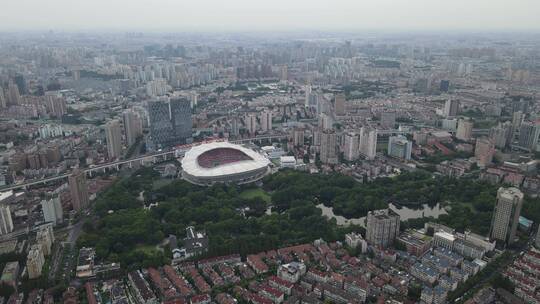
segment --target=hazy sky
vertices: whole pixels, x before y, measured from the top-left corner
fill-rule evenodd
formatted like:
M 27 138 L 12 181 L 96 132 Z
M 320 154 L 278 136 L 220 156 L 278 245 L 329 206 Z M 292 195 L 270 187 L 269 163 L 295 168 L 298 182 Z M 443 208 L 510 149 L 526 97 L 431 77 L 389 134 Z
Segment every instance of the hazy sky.
M 396 30 L 414 29 L 419 30 L 523 30 L 540 30 L 540 0 L 327 0 L 127 0 L 1 0 L 0 11 L 0 30 L 89 30 L 96 29 L 139 30 L 173 30 L 178 31 L 207 30 L 292 30 L 371 30 L 375 29 Z

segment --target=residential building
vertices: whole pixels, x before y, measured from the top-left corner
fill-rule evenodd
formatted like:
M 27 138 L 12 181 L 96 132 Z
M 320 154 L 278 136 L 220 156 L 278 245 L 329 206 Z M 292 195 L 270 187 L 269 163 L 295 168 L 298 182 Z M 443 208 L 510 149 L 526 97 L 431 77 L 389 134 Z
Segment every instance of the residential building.
M 456 135 L 456 138 L 460 140 L 467 141 L 471 139 L 472 135 L 473 123 L 471 120 L 467 119 L 459 119 L 458 124 Z
M 122 136 L 120 122 L 117 120 L 113 120 L 108 122 L 105 126 L 106 139 L 107 143 L 108 158 L 111 160 L 119 158 L 122 156 Z
M 399 233 L 400 221 L 399 215 L 390 209 L 379 210 L 369 211 L 367 215 L 366 234 L 366 241 L 373 246 L 385 248 L 392 245 Z
M 487 166 L 487 165 L 491 164 L 493 158 L 494 152 L 495 154 L 494 144 L 492 140 L 486 137 L 476 139 L 475 154 L 475 158 L 478 166 L 482 168 Z
M 344 146 L 343 150 L 345 160 L 350 161 L 354 161 L 358 159 L 359 157 L 359 137 L 357 134 L 351 133 L 347 133 L 346 135 L 345 133 Z
M 27 257 L 27 261 L 26 265 L 29 279 L 33 279 L 37 278 L 41 276 L 42 270 L 45 260 L 43 253 L 42 246 L 37 244 L 31 246 L 30 250 Z
M 69 176 L 68 180 L 71 196 L 71 200 L 74 211 L 79 211 L 88 207 L 89 203 L 89 198 L 87 186 L 86 181 L 86 173 L 83 171 L 78 169 L 73 171 L 73 173 Z
M 377 130 L 371 130 L 363 126 L 360 130 L 359 147 L 359 151 L 362 156 L 368 160 L 372 160 L 376 157 L 377 140 Z
M 255 115 L 253 114 L 249 114 L 245 116 L 245 122 L 246 128 L 248 132 L 250 135 L 254 135 L 257 129 L 257 120 Z
M 54 195 L 47 199 L 41 200 L 41 208 L 43 212 L 43 218 L 46 222 L 50 222 L 54 225 L 62 223 L 64 217 L 64 213 L 62 207 L 62 203 L 59 195 Z
M 142 120 L 136 112 L 132 110 L 128 110 L 123 113 L 123 122 L 124 132 L 126 143 L 128 147 L 132 146 L 136 142 L 137 138 L 142 137 Z
M 335 96 L 334 107 L 336 115 L 341 116 L 345 114 L 345 107 L 346 101 L 345 94 L 341 93 L 336 95 Z
M 263 132 L 267 132 L 272 130 L 272 112 L 268 110 L 261 112 L 260 123 L 261 121 L 261 131 Z
M 458 100 L 450 99 L 448 99 L 445 103 L 443 114 L 446 117 L 453 117 L 458 115 L 459 113 L 459 108 L 460 104 Z
M 320 157 L 321 163 L 328 164 L 338 164 L 337 145 L 337 138 L 336 134 L 332 131 L 322 131 L 321 138 Z
M 12 232 L 14 228 L 11 214 L 10 207 L 7 203 L 0 203 L 0 235 L 2 235 L 7 234 Z

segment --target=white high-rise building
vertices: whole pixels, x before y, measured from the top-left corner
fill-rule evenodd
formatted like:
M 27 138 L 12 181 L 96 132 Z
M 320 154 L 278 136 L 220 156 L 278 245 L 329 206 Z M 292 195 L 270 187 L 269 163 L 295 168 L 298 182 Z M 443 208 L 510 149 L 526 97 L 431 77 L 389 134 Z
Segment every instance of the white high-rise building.
M 475 156 L 477 163 L 479 167 L 483 168 L 491 163 L 495 152 L 494 145 L 493 141 L 488 138 L 484 137 L 476 139 L 475 152 Z
M 108 155 L 109 159 L 113 159 L 118 158 L 122 155 L 122 137 L 120 124 L 118 120 L 112 120 L 107 123 L 105 127 L 107 146 Z
M 497 192 L 497 201 L 493 213 L 490 231 L 490 238 L 508 244 L 512 244 L 515 238 L 524 196 L 522 192 L 517 188 L 512 187 L 508 188 L 500 187 Z
M 272 112 L 268 110 L 261 112 L 261 119 L 260 117 L 261 124 L 261 128 L 262 132 L 267 132 L 272 130 Z
M 377 141 L 377 130 L 370 130 L 364 127 L 360 128 L 359 149 L 360 154 L 366 158 L 366 159 L 370 160 L 374 159 L 376 155 Z
M 56 195 L 49 199 L 42 200 L 41 203 L 44 218 L 45 222 L 50 222 L 54 225 L 59 224 L 57 223 L 62 223 L 63 219 L 63 211 L 60 198 Z
M 333 128 L 333 124 L 334 122 L 332 117 L 331 116 L 324 113 L 321 113 L 319 116 L 318 123 L 319 127 L 323 130 L 332 130 Z
M 5 204 L 0 204 L 0 235 L 2 235 L 7 234 L 12 232 L 14 228 L 11 214 L 9 205 Z
M 47 256 L 51 254 L 52 245 L 54 242 L 54 236 L 52 224 L 48 223 L 41 226 L 40 226 L 38 232 L 37 230 L 36 241 L 37 243 L 42 246 L 43 256 Z
M 351 133 L 347 133 L 349 134 L 345 134 L 343 151 L 345 160 L 350 161 L 354 161 L 358 159 L 359 157 L 359 137 L 357 134 Z

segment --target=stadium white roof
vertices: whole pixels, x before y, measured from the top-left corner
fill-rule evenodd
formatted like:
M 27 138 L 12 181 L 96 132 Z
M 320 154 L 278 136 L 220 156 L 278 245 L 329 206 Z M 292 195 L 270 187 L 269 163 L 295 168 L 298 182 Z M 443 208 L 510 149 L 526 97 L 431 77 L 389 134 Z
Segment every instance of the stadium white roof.
M 268 166 L 270 161 L 262 155 L 252 150 L 239 145 L 228 143 L 230 142 L 214 142 L 193 147 L 187 152 L 181 162 L 183 170 L 190 175 L 198 177 L 209 177 L 231 175 L 256 170 Z M 219 148 L 228 148 L 238 150 L 242 152 L 251 158 L 251 160 L 245 160 L 221 165 L 211 168 L 206 168 L 199 165 L 198 158 L 201 154 Z

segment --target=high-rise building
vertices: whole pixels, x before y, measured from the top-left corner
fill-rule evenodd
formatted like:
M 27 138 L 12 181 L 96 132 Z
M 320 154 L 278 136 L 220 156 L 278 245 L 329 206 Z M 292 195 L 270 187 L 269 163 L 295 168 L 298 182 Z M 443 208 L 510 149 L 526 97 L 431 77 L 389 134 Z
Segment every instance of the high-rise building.
M 519 130 L 519 138 L 518 143 L 519 147 L 532 151 L 537 151 L 537 146 L 539 142 L 540 132 L 540 123 L 523 122 Z
M 332 131 L 324 131 L 321 133 L 321 137 L 320 158 L 321 162 L 325 164 L 338 164 L 337 149 L 337 138 L 336 134 Z
M 367 159 L 370 160 L 374 159 L 376 155 L 377 141 L 377 130 L 371 130 L 363 126 L 360 130 L 359 146 L 360 154 Z
M 334 121 L 332 117 L 331 116 L 324 113 L 320 113 L 322 114 L 319 114 L 318 122 L 318 126 L 323 130 L 332 130 L 334 126 Z
M 14 77 L 14 81 L 18 88 L 19 92 L 20 95 L 24 95 L 28 93 L 28 91 L 26 81 L 23 75 L 17 75 Z
M 342 93 L 336 95 L 334 104 L 335 114 L 339 116 L 344 115 L 345 115 L 345 109 L 346 99 L 344 94 Z
M 470 140 L 472 136 L 473 122 L 467 119 L 461 119 L 458 121 L 458 125 L 456 134 L 456 138 L 461 140 L 466 141 Z
M 231 121 L 231 135 L 236 136 L 240 135 L 239 134 L 239 124 L 238 119 L 237 117 L 233 117 Z
M 7 104 L 10 105 L 18 105 L 21 103 L 21 99 L 20 95 L 19 90 L 16 84 L 12 82 L 11 81 L 8 85 L 8 100 Z
M 524 196 L 522 192 L 518 189 L 513 187 L 508 188 L 500 187 L 497 192 L 497 201 L 493 213 L 490 231 L 490 238 L 508 244 L 513 243 L 515 237 Z
M 476 161 L 478 166 L 482 168 L 490 164 L 491 164 L 495 150 L 494 149 L 494 144 L 492 140 L 485 137 L 476 139 L 475 151 L 475 155 Z
M 192 132 L 193 122 L 191 116 L 191 106 L 190 101 L 184 98 L 176 98 L 169 101 L 170 106 L 171 120 L 173 128 L 175 145 L 191 143 L 192 141 Z
M 359 136 L 356 134 L 352 133 L 348 133 L 346 134 L 345 134 L 343 151 L 345 160 L 350 161 L 354 161 L 358 159 L 359 157 Z
M 37 244 L 31 246 L 30 250 L 27 257 L 27 270 L 29 278 L 33 279 L 37 278 L 41 276 L 42 270 L 45 260 L 43 253 L 42 246 Z
M 5 97 L 3 88 L 0 85 L 0 109 L 6 108 L 7 106 L 7 101 Z
M 251 135 L 255 134 L 257 127 L 257 120 L 255 115 L 253 114 L 249 114 L 245 116 L 245 122 L 246 128 L 249 134 Z
M 457 115 L 458 115 L 459 111 L 460 102 L 457 100 L 448 99 L 445 103 L 443 114 L 446 117 L 453 117 Z
M 506 122 L 490 129 L 489 137 L 492 141 L 497 149 L 504 149 L 510 142 L 512 135 L 512 126 L 510 122 Z
M 381 116 L 380 121 L 380 125 L 383 127 L 388 128 L 392 128 L 395 126 L 396 122 L 396 113 L 394 112 L 382 112 L 380 116 Z
M 120 124 L 118 120 L 111 120 L 105 124 L 105 129 L 107 145 L 108 157 L 110 160 L 119 158 L 122 154 L 122 137 L 121 128 Z
M 260 123 L 261 121 L 261 128 L 262 132 L 267 132 L 272 130 L 272 112 L 268 110 L 261 112 Z
M 36 236 L 36 242 L 40 245 L 42 246 L 43 256 L 47 256 L 51 254 L 52 245 L 54 241 L 54 237 L 53 228 L 51 223 L 46 223 L 48 224 L 41 225 L 38 230 Z
M 523 123 L 525 115 L 521 111 L 517 111 L 512 114 L 512 135 L 511 142 L 513 141 L 515 137 L 517 132 L 519 132 L 522 123 Z
M 408 140 L 405 136 L 399 135 L 397 136 L 390 136 L 388 144 L 388 154 L 389 156 L 407 160 L 411 159 L 412 146 L 412 142 Z
M 73 173 L 69 176 L 68 181 L 69 186 L 71 195 L 72 206 L 75 211 L 79 211 L 88 207 L 89 202 L 89 198 L 86 181 L 86 175 L 84 171 L 78 169 L 73 171 Z
M 150 139 L 152 148 L 155 149 L 165 148 L 192 142 L 192 130 L 191 107 L 190 102 L 184 98 L 179 98 L 168 101 L 153 101 L 148 103 L 148 109 L 150 124 Z
M 148 103 L 148 109 L 150 125 L 150 136 L 152 144 L 155 149 L 163 148 L 172 146 L 173 138 L 174 133 L 170 115 L 169 103 L 164 101 L 153 101 Z
M 123 124 L 126 141 L 128 147 L 132 146 L 141 135 L 142 137 L 142 123 L 141 119 L 135 111 L 129 110 L 123 113 Z
M 390 209 L 379 210 L 369 211 L 367 215 L 366 232 L 366 240 L 373 246 L 384 248 L 391 246 L 396 238 L 399 234 L 400 220 L 400 216 Z
M 45 222 L 50 222 L 54 225 L 59 224 L 57 223 L 62 223 L 63 219 L 63 211 L 60 198 L 57 194 L 51 197 L 52 198 L 42 200 L 41 203 L 44 219 Z
M 303 146 L 304 144 L 304 129 L 294 129 L 293 134 L 293 142 L 294 146 Z
M 442 129 L 444 129 L 450 131 L 456 131 L 457 127 L 458 121 L 457 119 L 442 119 Z
M 310 99 L 311 101 L 311 94 L 312 90 L 311 85 L 306 85 L 304 89 L 305 91 L 305 104 L 304 104 L 306 108 L 311 106 Z
M 2 235 L 7 234 L 12 232 L 14 227 L 13 224 L 12 218 L 9 205 L 7 204 L 3 203 L 1 204 L 0 205 L 0 235 Z

